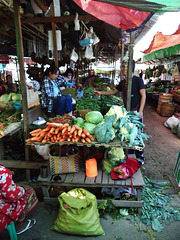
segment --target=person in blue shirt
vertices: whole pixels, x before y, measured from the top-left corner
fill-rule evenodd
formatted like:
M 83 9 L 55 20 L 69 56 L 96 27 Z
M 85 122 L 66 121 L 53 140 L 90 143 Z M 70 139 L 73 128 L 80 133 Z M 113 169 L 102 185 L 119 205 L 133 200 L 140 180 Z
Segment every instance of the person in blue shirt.
M 72 99 L 70 95 L 62 95 L 59 86 L 62 85 L 63 80 L 64 82 L 64 77 L 60 76 L 59 74 L 59 70 L 55 65 L 51 66 L 46 70 L 44 79 L 42 85 L 42 106 L 47 116 L 63 115 L 65 113 L 72 112 L 73 108 L 72 107 Z

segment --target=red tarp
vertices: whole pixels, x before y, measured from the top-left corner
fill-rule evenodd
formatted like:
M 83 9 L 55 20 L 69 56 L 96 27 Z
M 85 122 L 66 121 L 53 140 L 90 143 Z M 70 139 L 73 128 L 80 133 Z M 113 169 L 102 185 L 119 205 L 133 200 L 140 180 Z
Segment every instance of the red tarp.
M 142 53 L 148 53 L 162 49 L 174 46 L 180 44 L 180 24 L 178 28 L 178 29 L 174 34 L 170 35 L 164 35 L 160 32 L 157 32 L 154 37 L 148 49 L 147 49 Z
M 116 28 L 120 28 L 124 30 L 136 28 L 140 26 L 146 19 L 150 14 L 150 12 L 146 12 L 138 11 L 127 8 L 117 6 L 101 2 L 89 0 L 73 0 L 78 6 L 88 13 L 105 22 L 116 27 Z

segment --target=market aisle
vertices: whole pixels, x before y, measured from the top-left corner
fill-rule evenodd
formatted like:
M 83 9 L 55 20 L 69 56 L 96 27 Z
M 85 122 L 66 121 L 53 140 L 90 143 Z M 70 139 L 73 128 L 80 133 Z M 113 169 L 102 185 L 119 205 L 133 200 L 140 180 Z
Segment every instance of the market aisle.
M 175 165 L 179 150 L 180 150 L 180 139 L 176 135 L 172 134 L 170 130 L 164 126 L 164 122 L 169 118 L 167 117 L 162 117 L 156 112 L 156 108 L 155 104 L 148 99 L 146 103 L 144 115 L 144 119 L 145 127 L 144 132 L 145 132 L 152 137 L 149 140 L 145 142 L 146 146 L 144 152 L 145 158 L 146 158 L 143 171 L 144 175 L 150 177 L 155 180 L 161 180 L 163 179 L 168 180 L 168 176 L 173 174 L 174 165 Z

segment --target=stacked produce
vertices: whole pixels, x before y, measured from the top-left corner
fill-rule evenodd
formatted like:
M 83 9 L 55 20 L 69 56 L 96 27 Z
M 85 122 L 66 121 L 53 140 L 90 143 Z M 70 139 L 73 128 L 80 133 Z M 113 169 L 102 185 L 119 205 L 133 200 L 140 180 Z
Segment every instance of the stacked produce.
M 140 146 L 144 147 L 144 143 L 143 140 L 147 140 L 148 136 L 144 133 L 142 133 L 142 128 L 146 127 L 145 126 L 145 125 L 139 121 L 139 113 L 136 111 L 126 111 L 126 109 L 122 107 L 118 106 L 112 106 L 108 112 L 104 117 L 104 121 L 97 125 L 94 130 L 96 139 L 98 140 L 98 142 L 104 143 L 108 143 L 114 139 L 116 137 L 120 138 L 120 142 L 125 142 L 127 143 L 129 147 L 136 146 Z
M 85 110 L 90 109 L 94 111 L 100 111 L 103 115 L 106 114 L 109 109 L 112 105 L 116 105 L 121 106 L 123 105 L 123 103 L 122 99 L 113 95 L 107 95 L 109 96 L 101 95 L 100 97 L 96 97 L 94 94 L 94 90 L 93 87 L 89 87 L 85 89 L 83 97 L 79 100 L 78 101 L 76 107 L 77 110 Z M 107 88 L 104 88 L 103 91 L 108 90 Z
M 0 116 L 1 122 L 5 123 L 6 122 L 16 122 L 20 121 L 21 117 L 22 110 L 22 106 L 20 103 L 21 98 L 22 98 L 21 94 L 9 93 L 11 94 L 5 94 L 1 95 L 0 100 Z
M 59 123 L 52 123 L 48 122 L 46 123 L 47 127 L 44 129 L 37 129 L 30 132 L 32 138 L 27 139 L 27 142 L 41 142 L 44 144 L 49 141 L 53 143 L 58 142 L 62 142 L 66 141 L 71 142 L 71 141 L 76 143 L 76 142 L 80 141 L 83 143 L 92 143 L 90 142 L 95 140 L 94 139 L 92 135 L 85 129 L 83 129 L 76 125 L 72 125 L 72 127 L 67 123 L 63 124 Z
M 1 136 L 5 136 L 4 131 L 2 131 L 6 129 L 8 124 L 6 123 L 1 123 L 0 121 L 0 134 Z

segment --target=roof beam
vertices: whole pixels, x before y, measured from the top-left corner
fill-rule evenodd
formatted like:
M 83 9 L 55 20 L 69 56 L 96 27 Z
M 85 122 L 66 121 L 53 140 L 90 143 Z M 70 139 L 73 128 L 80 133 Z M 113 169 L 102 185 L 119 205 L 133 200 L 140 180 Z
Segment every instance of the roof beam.
M 15 35 L 11 34 L 8 32 L 2 29 L 0 29 L 0 34 L 7 36 L 11 38 L 15 38 Z
M 40 17 L 26 18 L 22 18 L 21 21 L 22 24 L 37 23 L 48 23 L 53 22 L 58 23 L 62 23 L 74 21 L 75 17 L 74 15 L 69 15 L 71 16 L 52 17 Z M 89 15 L 82 15 L 78 16 L 78 19 L 81 21 L 97 21 L 98 19 L 93 16 L 88 14 Z M 14 25 L 14 20 L 12 19 L 1 19 L 1 24 L 10 24 Z

